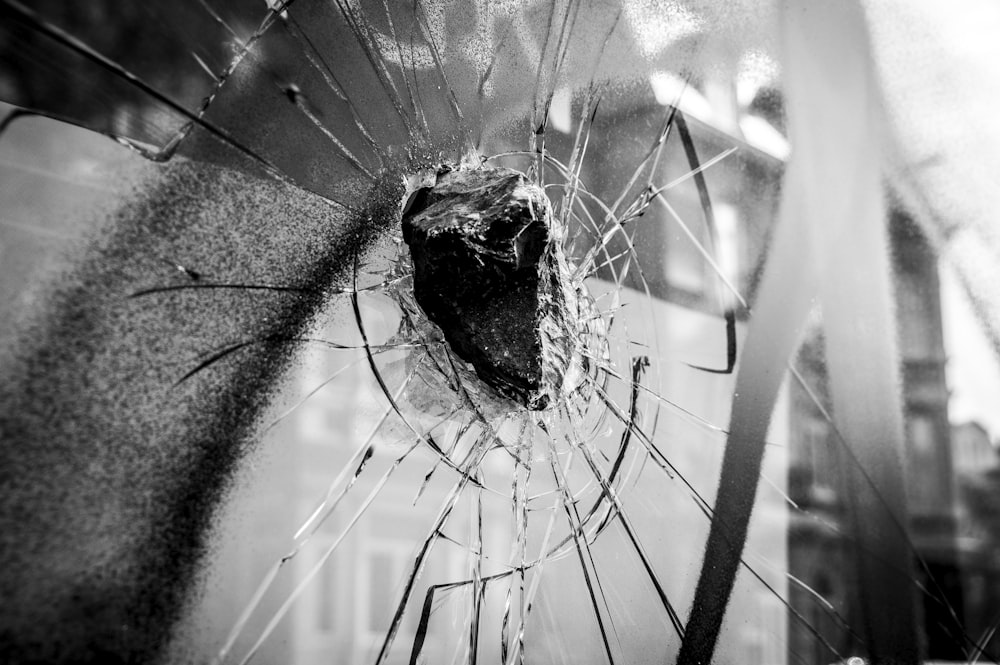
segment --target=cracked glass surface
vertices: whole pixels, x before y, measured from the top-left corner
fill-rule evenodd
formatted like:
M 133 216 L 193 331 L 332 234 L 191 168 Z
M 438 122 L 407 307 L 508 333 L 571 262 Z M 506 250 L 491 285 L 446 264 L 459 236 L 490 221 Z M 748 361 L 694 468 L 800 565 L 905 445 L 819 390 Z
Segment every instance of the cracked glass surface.
M 178 389 L 260 346 L 295 351 L 211 534 L 215 543 L 172 642 L 171 657 L 201 662 L 546 663 L 666 663 L 713 653 L 717 662 L 837 662 L 866 653 L 867 630 L 853 597 L 861 592 L 848 548 L 829 543 L 860 541 L 835 499 L 860 464 L 832 420 L 818 315 L 779 395 L 769 430 L 765 407 L 761 456 L 740 483 L 752 488 L 749 533 L 714 518 L 719 481 L 746 330 L 770 253 L 787 147 L 779 73 L 765 40 L 743 39 L 738 54 L 721 57 L 704 37 L 713 25 L 733 27 L 726 10 L 695 3 L 595 3 L 309 2 L 229 3 L 204 0 L 114 10 L 101 2 L 84 9 L 3 1 L 3 95 L 11 104 L 0 140 L 22 165 L 9 167 L 20 176 L 38 171 L 71 193 L 67 207 L 109 208 L 188 161 L 227 183 L 223 195 L 306 198 L 346 232 L 330 238 L 340 249 L 321 286 L 267 266 L 282 255 L 272 247 L 244 271 L 239 258 L 159 256 L 160 272 L 139 278 L 119 295 L 144 307 L 227 313 L 227 298 L 319 303 L 306 328 L 289 332 L 235 322 L 227 339 L 199 339 L 168 373 Z M 400 226 L 407 200 L 443 167 L 463 171 L 511 168 L 549 197 L 551 245 L 558 246 L 560 286 L 576 296 L 553 304 L 548 339 L 571 339 L 544 408 L 527 409 L 455 352 L 415 299 L 413 263 Z M 693 611 L 712 522 L 726 540 L 745 541 L 732 589 L 719 582 L 726 619 L 700 618 L 701 630 L 722 630 L 716 646 L 679 656 Z M 966 629 L 931 563 L 899 527 L 917 571 L 899 564 L 911 592 L 954 619 L 937 640 L 972 660 L 993 636 L 988 625 Z M 45 155 L 33 132 L 105 166 L 25 165 Z M 39 119 L 29 111 L 111 136 L 121 147 Z M 829 576 L 809 552 L 832 550 Z M 912 441 L 924 436 L 915 419 L 907 422 Z M 44 231 L 62 239 L 74 229 Z M 715 56 L 734 66 L 717 70 Z

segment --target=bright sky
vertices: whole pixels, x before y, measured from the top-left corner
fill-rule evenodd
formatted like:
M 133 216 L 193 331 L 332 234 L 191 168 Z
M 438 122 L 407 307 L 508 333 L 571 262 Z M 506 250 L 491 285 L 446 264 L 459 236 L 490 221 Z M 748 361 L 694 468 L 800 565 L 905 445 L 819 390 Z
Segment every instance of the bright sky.
M 974 316 L 971 306 L 952 271 L 942 262 L 940 272 L 945 349 L 948 357 L 947 370 L 948 385 L 952 395 L 949 405 L 949 416 L 952 423 L 958 424 L 975 420 L 985 427 L 994 441 L 1000 438 L 1000 365 Z

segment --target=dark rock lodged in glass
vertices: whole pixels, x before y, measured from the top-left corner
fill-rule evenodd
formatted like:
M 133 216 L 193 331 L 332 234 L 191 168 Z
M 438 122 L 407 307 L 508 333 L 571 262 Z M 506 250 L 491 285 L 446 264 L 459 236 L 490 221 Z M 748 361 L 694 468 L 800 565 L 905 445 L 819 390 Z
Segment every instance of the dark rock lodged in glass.
M 434 183 L 412 192 L 403 212 L 403 236 L 413 257 L 415 298 L 428 317 L 439 326 L 454 353 L 473 366 L 478 376 L 498 392 L 533 410 L 546 409 L 563 373 L 543 359 L 564 360 L 568 353 L 550 349 L 553 328 L 564 329 L 567 296 L 573 292 L 564 287 L 565 262 L 553 237 L 551 206 L 541 187 L 530 184 L 522 173 L 508 169 L 454 170 L 444 166 L 424 184 Z

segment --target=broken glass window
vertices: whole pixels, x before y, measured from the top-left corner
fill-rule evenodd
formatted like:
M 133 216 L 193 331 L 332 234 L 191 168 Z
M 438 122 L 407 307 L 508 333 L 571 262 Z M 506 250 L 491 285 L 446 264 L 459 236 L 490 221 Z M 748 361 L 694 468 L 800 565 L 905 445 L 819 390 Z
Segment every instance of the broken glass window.
M 848 243 L 779 220 L 778 196 L 791 148 L 827 150 L 794 127 L 810 72 L 777 66 L 767 12 L 697 3 L 235 2 L 197 0 L 130 7 L 2 1 L 0 90 L 9 107 L 0 140 L 13 181 L 49 184 L 4 191 L 4 244 L 22 247 L 38 236 L 95 236 L 33 305 L 45 315 L 12 333 L 10 414 L 23 453 L 4 452 L 8 479 L 19 478 L 4 504 L 12 553 L 7 582 L 25 618 L 3 617 L 22 634 L 16 655 L 68 659 L 81 653 L 200 662 L 708 662 L 838 662 L 861 657 L 932 658 L 992 658 L 994 585 L 963 583 L 955 529 L 979 529 L 976 553 L 989 547 L 989 479 L 975 466 L 963 480 L 964 504 L 953 497 L 941 326 L 933 254 L 902 208 L 887 228 L 895 250 L 905 392 L 895 390 L 890 287 L 878 284 L 879 240 L 851 227 Z M 87 206 L 94 228 L 39 227 L 37 218 L 65 216 Z M 34 114 L 89 128 L 121 143 L 117 151 Z M 971 577 L 1000 579 L 996 566 L 977 559 Z M 886 440 L 875 465 L 858 440 Z M 39 647 L 54 621 L 44 606 L 57 607 L 63 629 Z M 79 165 L 44 159 L 46 150 L 81 156 Z M 854 338 L 852 312 L 878 330 Z M 849 250 L 863 256 L 836 271 L 828 264 Z M 784 188 L 809 190 L 793 167 Z M 851 378 L 871 389 L 845 401 Z M 89 501 L 53 507 L 59 492 Z M 88 458 L 87 441 L 114 441 Z M 846 122 L 840 138 L 869 136 Z M 21 331 L 46 331 L 32 348 Z M 901 451 L 913 471 L 892 470 Z M 109 594 L 107 576 L 130 590 Z M 957 504 L 974 516 L 955 522 Z M 841 292 L 822 281 L 843 276 Z M 799 360 L 784 364 L 804 337 Z M 93 373 L 72 370 L 89 357 Z

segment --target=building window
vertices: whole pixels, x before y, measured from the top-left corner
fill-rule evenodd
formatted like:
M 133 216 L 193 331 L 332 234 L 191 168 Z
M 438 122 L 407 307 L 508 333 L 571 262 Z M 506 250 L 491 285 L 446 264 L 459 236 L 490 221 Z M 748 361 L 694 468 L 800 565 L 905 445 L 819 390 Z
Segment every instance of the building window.
M 907 437 L 909 452 L 907 456 L 908 471 L 907 476 L 907 489 L 911 510 L 916 514 L 934 512 L 945 497 L 938 472 L 938 456 L 937 447 L 939 443 L 935 421 L 929 414 L 917 412 L 910 415 L 907 422 Z

